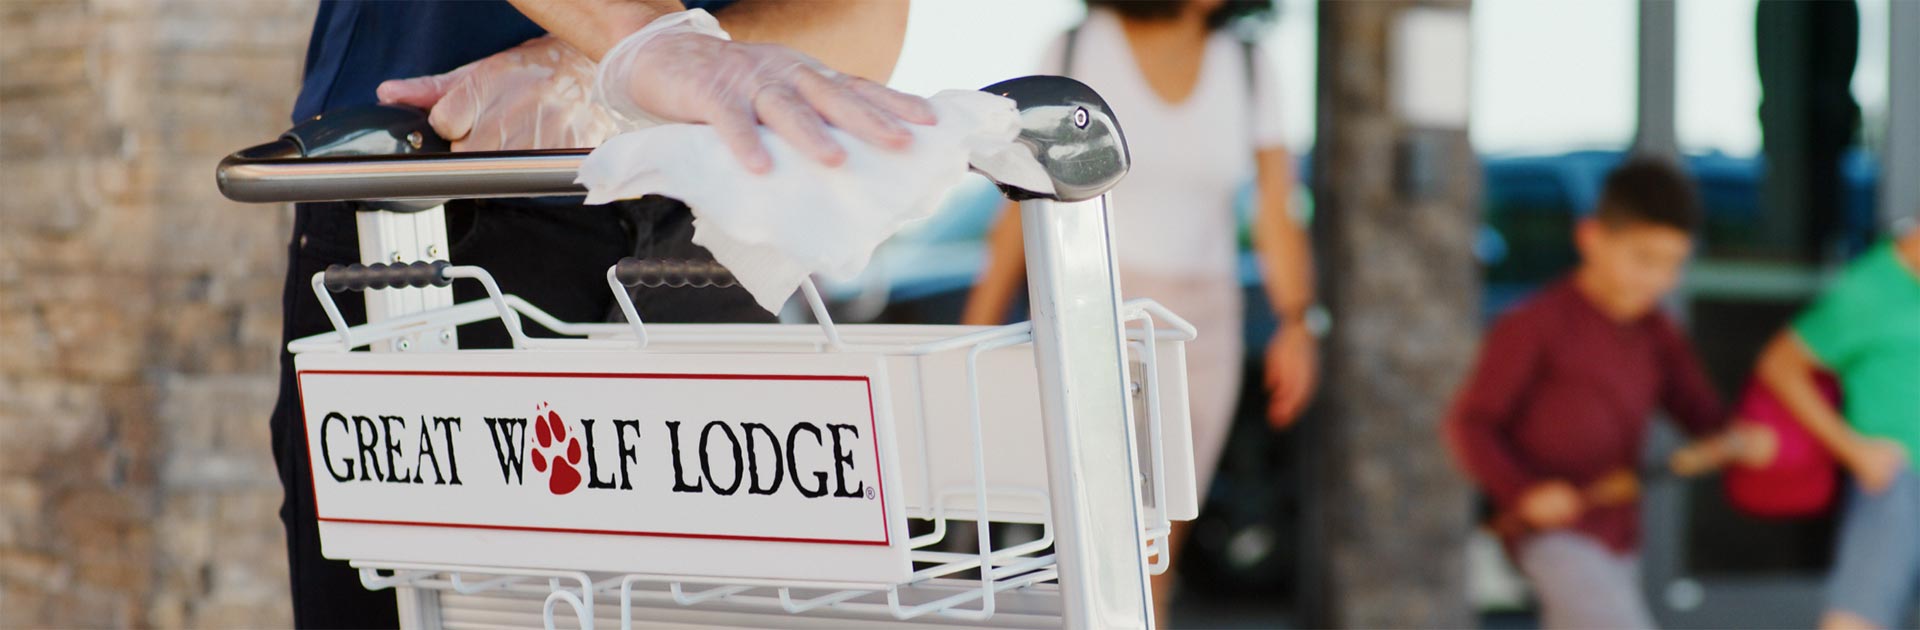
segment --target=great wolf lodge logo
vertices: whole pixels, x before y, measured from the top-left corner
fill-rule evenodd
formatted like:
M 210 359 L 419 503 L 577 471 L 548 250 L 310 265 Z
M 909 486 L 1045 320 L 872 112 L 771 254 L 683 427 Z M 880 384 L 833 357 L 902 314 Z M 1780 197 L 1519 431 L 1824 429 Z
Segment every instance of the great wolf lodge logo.
M 571 492 L 580 485 L 581 477 L 576 467 L 581 462 L 582 452 L 578 438 L 568 438 L 566 425 L 555 412 L 548 409 L 548 403 L 543 402 L 537 410 L 534 420 L 537 448 L 532 452 L 533 464 L 537 472 L 548 472 L 550 459 L 552 463 L 548 481 L 549 492 L 556 495 L 563 495 Z M 546 455 L 551 448 L 552 456 Z
M 725 496 L 746 495 L 791 496 L 807 499 L 876 499 L 878 490 L 868 481 L 875 478 L 871 423 L 798 421 L 782 427 L 750 420 L 708 420 L 703 422 L 669 419 L 563 417 L 557 405 L 541 401 L 530 416 L 481 416 L 479 424 L 460 414 L 380 414 L 331 409 L 320 410 L 318 456 L 328 477 L 341 484 L 400 484 L 464 487 L 462 462 L 473 462 L 475 455 L 461 450 L 466 430 L 485 430 L 487 444 L 501 484 L 517 487 L 540 483 L 551 495 L 569 495 L 579 490 L 621 492 L 652 484 L 676 494 Z M 671 478 L 645 479 L 643 457 L 663 458 L 669 465 Z

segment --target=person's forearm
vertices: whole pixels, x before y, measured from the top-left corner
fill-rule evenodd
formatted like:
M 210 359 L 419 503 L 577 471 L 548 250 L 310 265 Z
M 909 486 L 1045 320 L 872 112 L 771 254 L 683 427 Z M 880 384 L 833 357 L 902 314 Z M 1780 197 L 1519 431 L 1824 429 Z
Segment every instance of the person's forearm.
M 1256 223 L 1255 246 L 1262 264 L 1262 273 L 1265 291 L 1275 313 L 1288 323 L 1299 321 L 1315 301 L 1312 274 L 1312 259 L 1310 242 L 1302 228 L 1284 213 L 1284 209 L 1264 211 Z M 1281 203 L 1264 204 L 1276 208 L 1284 208 Z
M 961 317 L 961 323 L 972 325 L 1001 324 L 1024 275 L 1024 256 L 1020 217 L 1017 208 L 1009 204 L 989 233 L 985 248 L 986 262 L 980 275 L 969 295 Z
M 1504 506 L 1516 498 L 1528 487 L 1544 479 L 1517 450 L 1509 437 L 1511 424 L 1523 411 L 1523 402 L 1531 397 L 1543 357 L 1543 350 L 1552 341 L 1528 320 L 1509 317 L 1496 322 L 1484 339 L 1473 369 L 1462 386 L 1445 422 L 1447 438 L 1472 476 Z
M 622 39 L 662 15 L 685 9 L 680 0 L 509 0 L 520 12 L 555 36 L 597 61 Z
M 1787 408 L 1793 417 L 1812 433 L 1830 452 L 1843 459 L 1850 456 L 1857 437 L 1838 410 L 1821 394 L 1813 378 L 1817 363 L 1802 346 L 1796 334 L 1789 329 L 1776 335 L 1763 351 L 1757 369 L 1763 382 Z
M 1498 505 L 1510 506 L 1531 486 L 1546 479 L 1529 471 L 1500 434 L 1497 423 L 1471 409 L 1461 409 L 1443 423 L 1443 431 L 1462 468 Z
M 1690 343 L 1678 328 L 1667 324 L 1664 319 L 1656 337 L 1662 371 L 1661 403 L 1681 429 L 1691 437 L 1698 438 L 1714 434 L 1725 429 L 1730 419 L 1719 395 L 1714 388 Z
M 1261 262 L 1264 289 L 1274 311 L 1285 324 L 1297 322 L 1314 302 L 1313 267 L 1311 244 L 1305 230 L 1289 211 L 1293 189 L 1293 178 L 1290 158 L 1284 150 L 1268 150 L 1259 155 L 1259 205 L 1253 228 L 1253 242 Z
M 909 3 L 891 0 L 818 0 L 800 3 L 777 0 L 741 0 L 715 16 L 736 41 L 781 44 L 812 56 L 834 70 L 884 83 L 894 68 L 903 44 Z M 622 39 L 661 15 L 685 9 L 679 0 L 509 0 L 516 8 L 537 24 L 596 61 Z
M 910 4 L 904 0 L 815 0 L 804 2 L 785 0 L 741 0 L 716 15 L 724 28 L 738 41 L 781 44 L 812 56 L 834 70 L 884 84 L 894 69 L 903 45 Z

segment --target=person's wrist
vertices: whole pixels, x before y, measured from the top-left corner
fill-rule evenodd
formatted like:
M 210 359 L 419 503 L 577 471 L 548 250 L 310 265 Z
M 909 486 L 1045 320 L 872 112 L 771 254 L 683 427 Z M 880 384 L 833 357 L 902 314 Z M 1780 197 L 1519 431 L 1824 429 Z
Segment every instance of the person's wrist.
M 1318 302 L 1313 302 L 1303 306 L 1282 308 L 1274 313 L 1282 334 L 1291 334 L 1295 332 L 1304 332 L 1317 339 L 1325 336 L 1331 327 L 1331 317 L 1327 310 Z
M 1743 429 L 1737 428 L 1727 432 L 1723 439 L 1716 444 L 1717 450 L 1723 457 L 1729 458 L 1746 459 L 1756 450 L 1760 448 L 1762 439 L 1758 436 L 1754 435 Z
M 1553 480 L 1542 480 L 1531 483 L 1522 490 L 1518 498 L 1517 509 L 1531 522 L 1538 524 L 1551 514 L 1546 513 L 1555 511 L 1555 502 L 1561 494 L 1558 489 L 1559 485 Z
M 1873 444 L 1869 438 L 1856 433 L 1848 435 L 1843 452 L 1838 454 L 1840 461 L 1850 469 L 1857 470 L 1869 465 L 1872 459 Z
M 635 59 L 646 46 L 664 36 L 675 34 L 691 34 L 708 36 L 723 41 L 731 40 L 730 36 L 712 15 L 700 8 L 657 16 L 638 29 L 626 35 L 613 44 L 600 59 L 595 79 L 594 96 L 620 123 L 630 128 L 651 126 L 666 121 L 640 107 L 636 92 L 640 87 L 631 80 Z
M 586 42 L 581 51 L 597 62 L 605 58 L 615 46 L 630 35 L 642 30 L 660 18 L 685 9 L 673 6 L 680 3 L 642 2 L 610 3 L 607 14 L 602 15 L 595 21 L 596 27 L 592 42 Z

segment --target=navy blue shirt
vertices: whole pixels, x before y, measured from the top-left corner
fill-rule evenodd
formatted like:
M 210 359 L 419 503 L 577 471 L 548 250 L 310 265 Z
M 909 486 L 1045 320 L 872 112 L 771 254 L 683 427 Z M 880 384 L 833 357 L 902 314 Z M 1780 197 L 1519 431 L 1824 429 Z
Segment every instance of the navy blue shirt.
M 504 0 L 462 1 L 330 0 L 321 2 L 307 52 L 303 84 L 292 115 L 295 122 L 338 108 L 376 102 L 375 87 L 384 80 L 442 73 L 517 45 L 546 32 Z M 717 12 L 735 0 L 689 0 L 684 5 Z

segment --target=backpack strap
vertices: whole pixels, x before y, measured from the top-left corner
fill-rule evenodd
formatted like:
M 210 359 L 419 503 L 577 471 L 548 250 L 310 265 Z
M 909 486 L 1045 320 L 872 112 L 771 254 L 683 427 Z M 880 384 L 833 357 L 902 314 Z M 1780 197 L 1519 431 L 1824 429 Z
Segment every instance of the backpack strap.
M 1079 37 L 1084 23 L 1071 27 L 1065 34 L 1063 52 L 1058 73 L 1062 76 L 1071 76 L 1076 54 Z
M 1257 126 L 1259 117 L 1259 104 L 1261 97 L 1259 93 L 1256 66 L 1257 51 L 1254 42 L 1249 39 L 1240 39 L 1243 67 L 1243 79 L 1245 87 L 1247 109 L 1246 128 L 1249 134 L 1253 133 Z
M 1243 76 L 1249 101 L 1255 101 L 1259 95 L 1257 87 L 1256 60 L 1257 52 L 1253 41 L 1242 39 L 1240 43 L 1243 65 Z

